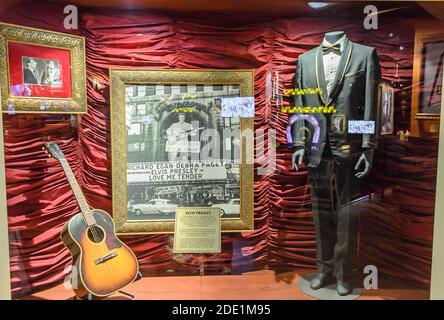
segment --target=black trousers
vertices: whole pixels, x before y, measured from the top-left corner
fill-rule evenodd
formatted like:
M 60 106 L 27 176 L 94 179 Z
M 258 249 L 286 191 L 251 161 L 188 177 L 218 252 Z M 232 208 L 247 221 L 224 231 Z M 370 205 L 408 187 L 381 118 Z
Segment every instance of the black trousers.
M 315 227 L 317 246 L 317 262 L 318 272 L 330 274 L 334 274 L 337 280 L 346 281 L 350 279 L 353 266 L 352 263 L 356 248 L 356 214 L 350 204 L 351 196 L 357 183 L 357 179 L 354 175 L 355 160 L 339 164 L 332 157 L 328 155 L 323 157 L 319 165 L 315 168 L 309 168 L 309 180 L 311 191 L 312 205 Z

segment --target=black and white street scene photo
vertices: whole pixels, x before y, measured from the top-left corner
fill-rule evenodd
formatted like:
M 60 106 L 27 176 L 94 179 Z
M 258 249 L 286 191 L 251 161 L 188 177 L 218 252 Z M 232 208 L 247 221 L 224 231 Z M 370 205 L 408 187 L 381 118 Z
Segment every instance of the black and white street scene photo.
M 239 85 L 144 84 L 142 85 L 127 85 L 125 94 L 126 118 L 128 220 L 157 220 L 174 219 L 177 207 L 220 207 L 222 217 L 240 218 L 240 117 L 223 117 L 221 113 L 221 98 L 239 97 Z

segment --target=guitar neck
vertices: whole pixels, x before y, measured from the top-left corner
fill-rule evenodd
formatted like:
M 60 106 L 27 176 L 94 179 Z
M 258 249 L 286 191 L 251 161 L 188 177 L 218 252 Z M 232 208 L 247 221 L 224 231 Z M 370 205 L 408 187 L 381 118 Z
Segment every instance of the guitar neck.
M 95 218 L 92 214 L 89 206 L 73 173 L 66 159 L 59 159 L 60 162 L 67 178 L 69 182 L 79 206 L 84 218 L 85 222 L 89 226 L 96 224 Z

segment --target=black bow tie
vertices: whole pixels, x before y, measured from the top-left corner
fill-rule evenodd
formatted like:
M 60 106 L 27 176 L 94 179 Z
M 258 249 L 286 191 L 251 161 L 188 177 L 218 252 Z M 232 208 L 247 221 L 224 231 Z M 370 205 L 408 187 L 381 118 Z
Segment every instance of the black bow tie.
M 330 50 L 339 51 L 339 53 L 341 48 L 340 43 L 339 43 L 332 45 L 328 45 L 322 44 L 322 50 L 324 53 L 329 50 L 332 49 Z

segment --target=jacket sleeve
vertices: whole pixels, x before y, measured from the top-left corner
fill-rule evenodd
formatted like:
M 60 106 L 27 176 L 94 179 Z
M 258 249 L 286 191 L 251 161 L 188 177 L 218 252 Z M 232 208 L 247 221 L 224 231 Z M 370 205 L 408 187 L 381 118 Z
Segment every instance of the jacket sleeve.
M 377 137 L 379 132 L 377 127 L 378 121 L 377 122 L 378 98 L 378 88 L 380 81 L 380 67 L 378 57 L 375 48 L 372 48 L 371 52 L 367 59 L 366 81 L 365 102 L 364 120 L 369 121 L 375 121 L 375 134 L 363 134 L 362 144 L 362 148 L 366 148 L 375 149 L 377 146 Z
M 305 148 L 305 122 L 303 118 L 298 118 L 292 124 L 291 130 L 293 147 L 300 148 Z M 296 68 L 295 83 L 295 88 L 300 89 L 302 88 L 302 68 L 301 57 L 300 57 Z M 303 107 L 303 102 L 301 94 L 294 94 L 294 102 L 293 107 Z M 297 117 L 298 113 L 292 115 L 292 117 L 296 116 Z

